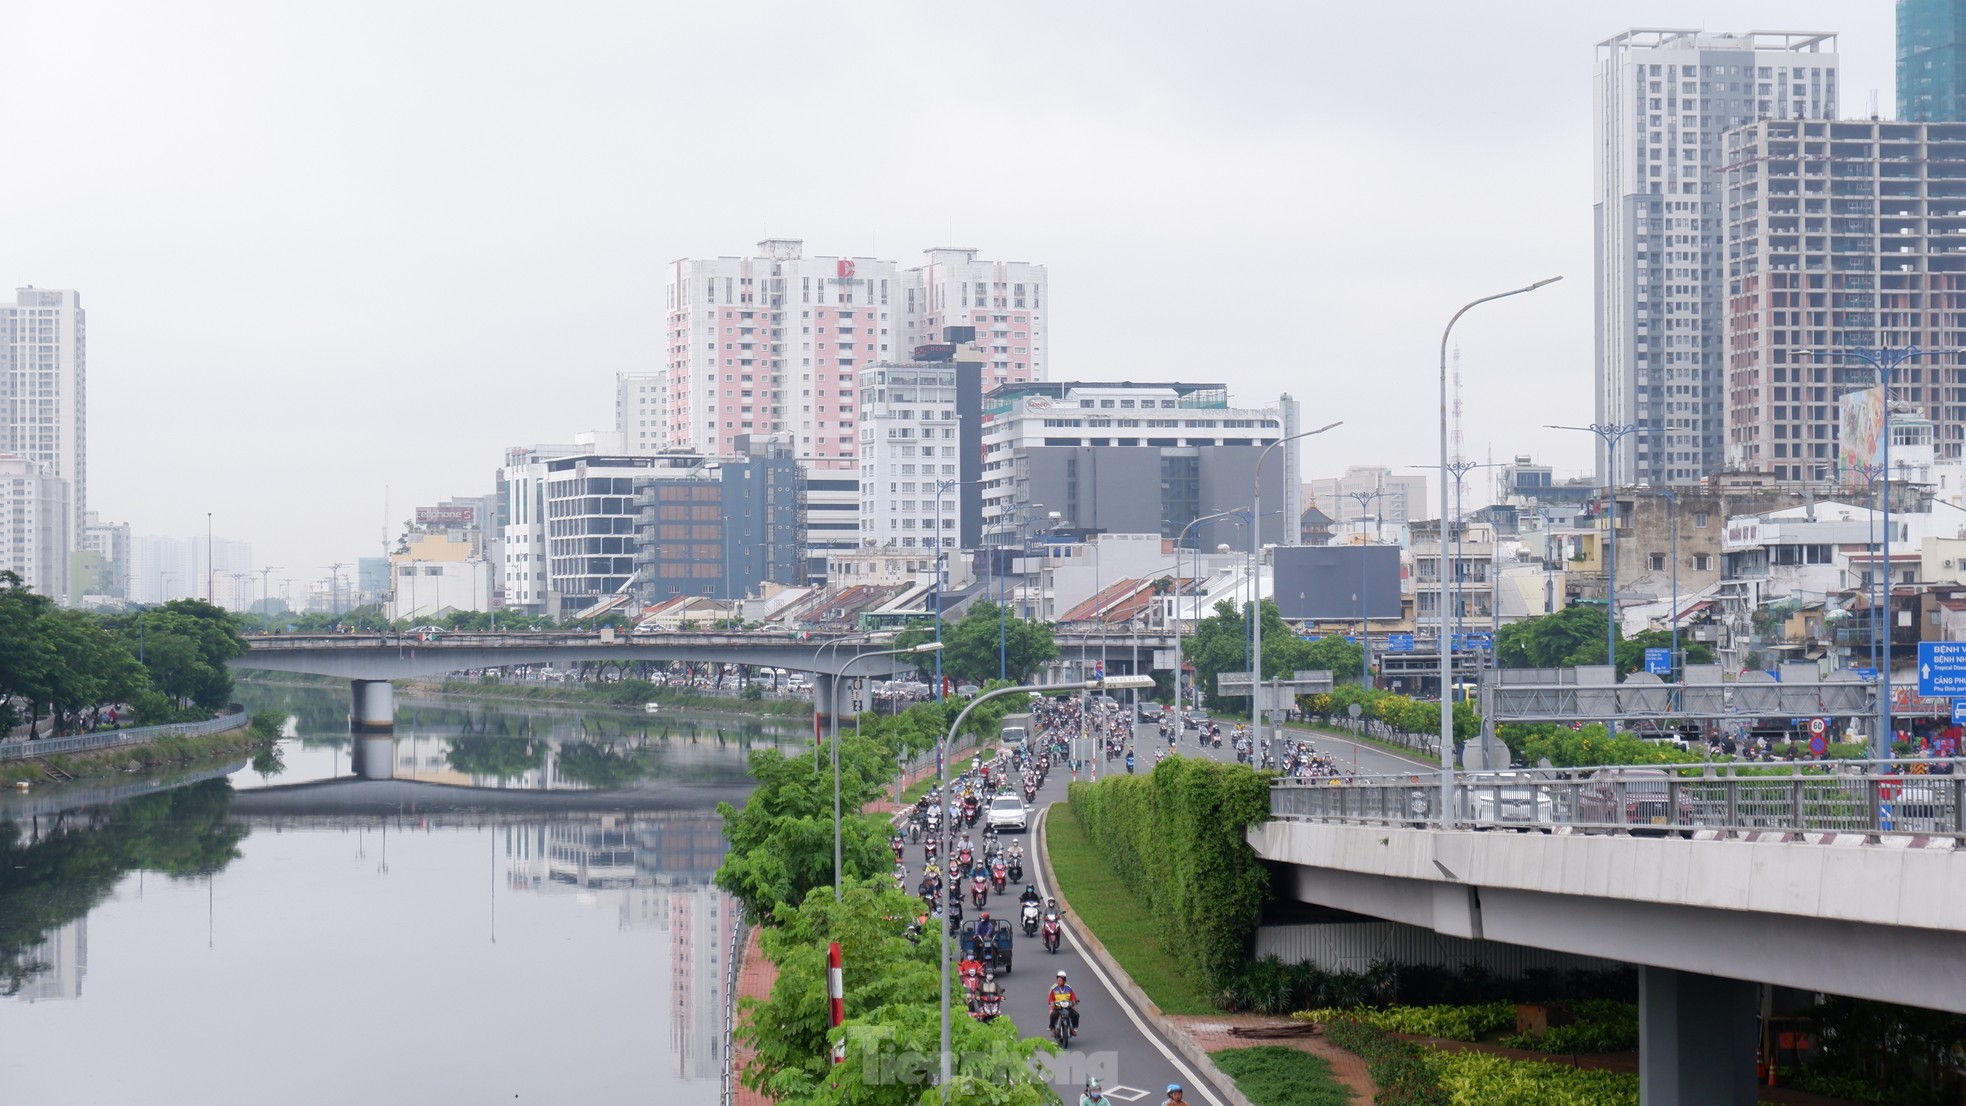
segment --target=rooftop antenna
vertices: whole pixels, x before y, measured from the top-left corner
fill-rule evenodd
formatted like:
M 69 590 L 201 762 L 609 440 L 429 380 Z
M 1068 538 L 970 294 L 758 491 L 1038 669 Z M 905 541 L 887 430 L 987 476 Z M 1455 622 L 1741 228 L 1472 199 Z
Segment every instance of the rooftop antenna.
M 1880 120 L 1879 95 L 1878 89 L 1872 88 L 1869 92 L 1869 121 L 1876 122 Z

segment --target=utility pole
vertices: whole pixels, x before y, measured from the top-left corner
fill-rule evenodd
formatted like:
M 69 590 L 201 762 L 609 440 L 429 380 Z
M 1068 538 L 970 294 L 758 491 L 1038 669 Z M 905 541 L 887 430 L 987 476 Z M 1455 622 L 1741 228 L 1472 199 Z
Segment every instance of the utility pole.
M 263 566 L 259 571 L 262 576 L 262 600 L 263 632 L 270 634 L 270 601 L 268 593 L 271 571 L 277 570 L 282 566 Z

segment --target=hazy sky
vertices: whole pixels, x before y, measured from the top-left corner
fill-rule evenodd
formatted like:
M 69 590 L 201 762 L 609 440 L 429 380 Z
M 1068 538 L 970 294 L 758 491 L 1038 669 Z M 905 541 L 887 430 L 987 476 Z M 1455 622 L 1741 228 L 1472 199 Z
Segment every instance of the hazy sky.
M 1053 378 L 1226 380 L 1240 399 L 1289 391 L 1305 401 L 1307 425 L 1345 420 L 1303 452 L 1307 477 L 1355 464 L 1420 465 L 1436 460 L 1435 350 L 1446 315 L 1470 298 L 1560 273 L 1561 285 L 1471 314 L 1461 325 L 1468 453 L 1529 454 L 1575 472 L 1589 466 L 1589 438 L 1539 428 L 1591 420 L 1591 89 L 1594 43 L 1632 25 L 1841 31 L 1847 115 L 1892 109 L 1892 5 L 1884 0 L 1565 0 L 1235 3 L 671 3 L 193 3 L 64 1 L 9 6 L 0 76 L 0 285 L 79 288 L 89 315 L 90 507 L 143 533 L 202 533 L 205 517 L 298 580 L 381 548 L 387 490 L 392 532 L 416 504 L 489 490 L 503 449 L 612 425 L 613 374 L 659 367 L 664 264 L 678 257 L 745 253 L 763 236 L 804 237 L 809 251 L 912 259 L 948 243 L 1050 265 Z

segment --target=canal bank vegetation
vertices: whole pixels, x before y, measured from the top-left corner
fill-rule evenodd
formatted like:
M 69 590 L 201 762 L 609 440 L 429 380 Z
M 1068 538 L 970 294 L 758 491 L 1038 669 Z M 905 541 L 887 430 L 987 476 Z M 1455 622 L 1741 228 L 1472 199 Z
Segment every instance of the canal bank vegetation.
M 27 590 L 17 573 L 0 570 L 0 738 L 26 727 L 28 737 L 59 736 L 133 722 L 144 725 L 208 719 L 228 704 L 234 687 L 226 662 L 247 650 L 232 614 L 199 600 L 179 600 L 157 607 L 111 615 L 56 607 L 48 598 Z
M 112 892 L 125 875 L 140 868 L 177 879 L 199 878 L 219 872 L 239 856 L 238 846 L 249 830 L 226 819 L 233 790 L 225 780 L 212 780 L 128 799 L 89 815 L 54 816 L 55 823 L 30 844 L 17 823 L 0 820 L 0 995 L 16 995 L 25 983 L 51 967 L 36 956 L 37 947 L 55 930 L 87 914 Z
M 1351 1091 L 1335 1079 L 1329 1063 L 1322 1057 L 1291 1047 L 1269 1045 L 1223 1050 L 1211 1053 L 1209 1058 L 1219 1070 L 1231 1077 L 1237 1087 L 1253 1106 L 1351 1106 L 1353 1098 Z
M 244 727 L 210 735 L 166 734 L 144 742 L 109 748 L 0 762 L 0 786 L 11 787 L 24 782 L 40 784 L 78 780 L 95 780 L 174 768 L 198 767 L 242 756 L 252 757 L 252 766 L 264 775 L 273 775 L 283 768 L 276 745 L 286 718 L 277 712 L 255 712 Z
M 858 813 L 884 795 L 902 761 L 930 750 L 947 734 L 962 702 L 922 703 L 896 716 L 863 715 L 859 727 L 842 732 L 839 743 L 843 902 L 833 902 L 833 782 L 830 757 L 754 750 L 749 765 L 757 786 L 742 807 L 719 806 L 729 850 L 715 879 L 762 928 L 760 947 L 779 973 L 769 997 L 743 1000 L 735 1039 L 752 1051 L 741 1072 L 744 1083 L 782 1106 L 914 1106 L 931 1087 L 940 1059 L 940 932 L 931 921 L 918 942 L 909 932 L 922 908 L 919 900 L 893 887 L 888 817 Z M 1031 1059 L 1052 1046 L 1039 1039 L 1022 1039 L 1009 1019 L 979 1024 L 958 1008 L 951 1018 L 954 1075 L 951 1100 L 964 1106 L 1047 1106 L 1059 1100 L 1032 1070 Z M 826 982 L 827 943 L 841 944 L 845 1026 L 830 1027 Z M 993 737 L 1011 704 L 998 699 L 974 710 L 958 740 Z M 835 1047 L 843 1048 L 843 1063 L 830 1060 Z

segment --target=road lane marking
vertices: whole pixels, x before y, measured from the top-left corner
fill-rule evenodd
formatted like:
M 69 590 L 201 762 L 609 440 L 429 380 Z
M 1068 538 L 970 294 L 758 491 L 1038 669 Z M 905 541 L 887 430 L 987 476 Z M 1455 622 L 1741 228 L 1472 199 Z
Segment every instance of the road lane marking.
M 1213 1106 L 1224 1106 L 1223 1102 L 1212 1093 L 1206 1081 L 1202 1080 L 1148 1025 L 1082 942 L 1076 937 L 1075 924 L 1062 927 L 1066 937 L 1115 1002 L 1145 1039 Z M 1048 803 L 1036 818 L 1037 832 L 1042 837 L 1044 824 L 1052 804 Z M 1043 870 L 1037 872 L 1041 890 L 1049 896 L 1049 889 L 1043 885 Z

